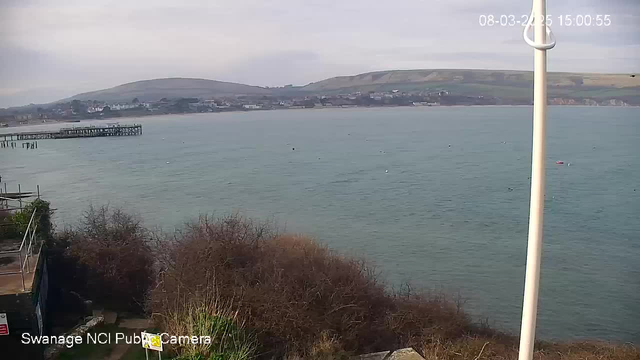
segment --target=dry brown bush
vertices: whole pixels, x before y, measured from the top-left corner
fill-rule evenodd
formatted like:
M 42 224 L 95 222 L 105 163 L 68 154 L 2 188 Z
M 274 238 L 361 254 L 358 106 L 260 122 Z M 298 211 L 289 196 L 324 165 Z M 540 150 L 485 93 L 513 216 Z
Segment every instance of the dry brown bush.
M 255 223 L 236 215 L 213 220 L 205 216 L 168 239 L 162 239 L 165 250 L 156 255 L 160 262 L 159 285 L 152 291 L 150 301 L 151 311 L 160 314 L 167 313 L 169 304 L 176 302 L 175 297 L 201 292 L 214 286 L 224 301 L 232 301 L 246 317 L 246 325 L 256 331 L 264 357 L 281 356 L 288 352 L 308 356 L 321 352 L 322 344 L 330 344 L 333 349 L 355 353 L 374 351 L 419 344 L 424 337 L 437 335 L 446 338 L 458 337 L 471 329 L 469 320 L 456 305 L 441 297 L 421 295 L 408 292 L 390 293 L 379 280 L 374 269 L 362 260 L 343 256 L 303 236 L 291 235 L 279 235 L 268 225 Z M 323 336 L 331 341 L 320 341 Z
M 423 354 L 426 360 L 477 360 L 484 359 L 507 360 L 514 360 L 518 358 L 518 338 L 514 336 L 501 335 L 492 337 L 476 336 L 466 336 L 453 340 L 445 340 L 437 338 L 433 338 L 416 348 Z M 592 342 L 571 342 L 563 343 L 537 342 L 533 360 L 640 360 L 640 349 L 630 344 L 616 345 L 608 343 L 590 341 Z
M 225 329 L 242 329 L 234 339 L 241 339 L 221 346 L 239 358 L 252 358 L 255 335 L 260 358 L 316 359 L 333 360 L 348 358 L 351 354 L 395 349 L 410 346 L 422 353 L 427 360 L 462 359 L 517 359 L 517 338 L 471 322 L 457 303 L 441 295 L 418 293 L 407 287 L 393 292 L 380 282 L 374 269 L 362 260 L 341 255 L 303 236 L 278 234 L 273 225 L 253 222 L 236 214 L 216 219 L 203 217 L 170 236 L 156 236 L 154 246 L 149 246 L 148 233 L 135 218 L 120 211 L 101 208 L 89 210 L 82 226 L 62 234 L 52 242 L 59 265 L 68 276 L 66 284 L 81 290 L 91 298 L 124 307 L 138 306 L 149 285 L 154 283 L 146 302 L 148 309 L 163 329 L 170 332 L 190 332 L 207 335 L 225 319 Z M 536 346 L 535 360 L 640 360 L 640 351 L 634 346 L 618 346 L 597 342 L 561 343 L 538 342 Z M 212 348 L 175 349 L 185 354 L 208 353 Z M 151 250 L 156 260 L 153 269 Z M 150 282 L 152 273 L 157 278 Z
M 56 271 L 56 277 L 61 278 L 68 290 L 74 291 L 99 304 L 114 310 L 139 311 L 143 309 L 146 295 L 152 282 L 153 266 L 153 259 L 149 243 L 150 237 L 138 218 L 119 209 L 111 209 L 104 206 L 99 208 L 90 207 L 84 216 L 82 223 L 77 227 L 68 229 L 60 233 L 48 244 L 52 258 L 52 271 Z

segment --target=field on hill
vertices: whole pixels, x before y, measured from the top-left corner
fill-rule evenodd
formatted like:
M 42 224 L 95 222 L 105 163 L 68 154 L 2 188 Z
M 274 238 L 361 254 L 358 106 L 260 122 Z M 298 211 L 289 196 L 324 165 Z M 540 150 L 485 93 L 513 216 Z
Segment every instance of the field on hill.
M 533 83 L 533 73 L 525 71 L 465 70 L 395 70 L 369 73 L 352 76 L 340 76 L 309 84 L 299 90 L 311 93 L 341 93 L 397 90 L 402 91 L 420 91 L 444 89 L 456 95 L 493 97 L 527 102 L 532 99 Z M 597 100 L 620 99 L 635 105 L 640 103 L 640 78 L 626 74 L 548 73 L 549 98 L 558 97 L 577 99 L 587 98 Z
M 27 106 L 0 110 L 0 116 L 8 116 L 23 112 L 34 111 L 39 106 L 48 106 L 75 100 L 114 103 L 127 103 L 135 99 L 144 102 L 155 102 L 165 99 L 219 99 L 223 98 L 274 99 L 287 99 L 302 103 L 310 97 L 333 96 L 354 94 L 359 96 L 374 92 L 416 94 L 429 94 L 443 90 L 454 96 L 467 98 L 463 103 L 475 103 L 468 98 L 482 98 L 491 99 L 487 104 L 510 105 L 526 105 L 532 103 L 533 85 L 533 71 L 493 70 L 427 70 L 418 70 L 397 70 L 373 72 L 350 76 L 339 76 L 301 86 L 264 87 L 196 78 L 172 78 L 145 80 L 125 84 L 106 89 L 83 93 L 49 104 Z M 552 73 L 548 73 L 548 94 L 551 104 L 562 105 L 625 105 L 640 106 L 640 78 L 632 74 Z M 453 100 L 441 104 L 448 105 L 461 103 Z

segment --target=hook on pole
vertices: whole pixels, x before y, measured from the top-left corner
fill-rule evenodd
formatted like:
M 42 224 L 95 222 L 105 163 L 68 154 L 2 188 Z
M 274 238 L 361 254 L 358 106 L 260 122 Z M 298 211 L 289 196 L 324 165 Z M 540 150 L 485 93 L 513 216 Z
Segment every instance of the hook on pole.
M 538 50 L 547 50 L 551 49 L 556 46 L 556 42 L 555 37 L 549 25 L 545 25 L 546 33 L 547 37 L 549 38 L 550 42 L 546 43 L 538 43 L 533 40 L 529 37 L 529 33 L 533 26 L 534 20 L 534 12 L 532 11 L 526 26 L 525 27 L 523 33 L 523 37 L 526 43 L 530 46 Z M 543 19 L 535 25 L 542 25 L 545 20 Z

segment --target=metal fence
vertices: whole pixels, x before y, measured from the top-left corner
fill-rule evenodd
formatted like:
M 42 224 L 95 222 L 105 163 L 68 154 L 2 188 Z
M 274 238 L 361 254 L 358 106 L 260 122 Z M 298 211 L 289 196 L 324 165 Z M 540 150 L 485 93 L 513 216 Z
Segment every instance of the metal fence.
M 13 275 L 19 274 L 21 277 L 23 291 L 26 290 L 25 279 L 25 273 L 29 274 L 32 270 L 32 265 L 34 262 L 34 257 L 39 255 L 40 247 L 41 244 L 37 235 L 38 221 L 35 221 L 37 209 L 34 209 L 29 222 L 19 246 L 18 250 L 8 250 L 0 251 L 0 258 L 8 258 L 13 259 L 7 267 L 11 270 L 6 271 L 2 271 L 2 267 L 0 267 L 0 276 Z M 15 262 L 16 256 L 18 261 L 18 269 L 14 270 L 11 264 Z M 34 254 L 34 250 L 36 250 L 37 254 Z

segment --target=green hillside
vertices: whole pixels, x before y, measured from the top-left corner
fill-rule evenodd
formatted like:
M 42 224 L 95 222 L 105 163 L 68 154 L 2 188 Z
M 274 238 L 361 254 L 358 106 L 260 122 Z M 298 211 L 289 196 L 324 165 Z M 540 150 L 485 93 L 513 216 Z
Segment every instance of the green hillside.
M 74 100 L 94 100 L 111 102 L 130 101 L 136 97 L 141 101 L 155 101 L 165 98 L 206 98 L 227 96 L 248 95 L 266 95 L 270 94 L 270 90 L 260 87 L 234 83 L 203 79 L 185 78 L 168 78 L 164 79 L 144 80 L 121 85 L 112 88 L 79 94 L 67 99 L 60 100 L 64 102 Z
M 310 93 L 325 93 L 329 94 L 377 91 L 422 91 L 436 89 L 445 89 L 457 95 L 486 96 L 523 101 L 532 98 L 533 82 L 533 73 L 524 71 L 480 70 L 398 70 L 374 72 L 350 76 L 340 76 L 309 84 L 298 90 Z M 595 100 L 602 100 L 618 98 L 634 104 L 640 104 L 640 78 L 627 74 L 552 73 L 548 74 L 549 97 L 576 98 L 591 98 Z
M 72 100 L 114 102 L 129 102 L 135 98 L 143 102 L 151 102 L 163 99 L 197 98 L 204 99 L 245 96 L 252 97 L 271 96 L 301 100 L 308 96 L 333 95 L 376 92 L 402 92 L 411 94 L 422 93 L 429 93 L 445 90 L 453 96 L 463 97 L 490 98 L 493 104 L 528 104 L 532 103 L 533 85 L 533 73 L 529 71 L 444 69 L 434 70 L 420 69 L 422 70 L 397 70 L 373 72 L 350 76 L 339 76 L 301 86 L 290 86 L 275 88 L 262 87 L 204 79 L 188 78 L 173 78 L 146 80 L 129 83 L 106 89 L 79 94 L 55 103 L 66 103 Z M 548 96 L 551 104 L 613 105 L 629 105 L 640 106 L 640 77 L 630 74 L 560 73 L 548 73 Z M 0 109 L 0 116 L 11 116 L 15 111 L 24 112 L 47 104 L 33 105 L 7 109 Z

